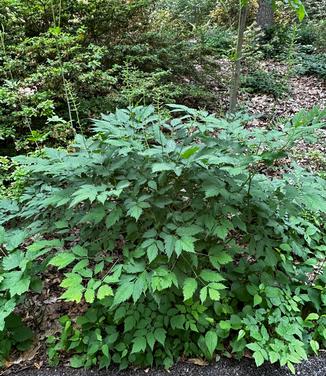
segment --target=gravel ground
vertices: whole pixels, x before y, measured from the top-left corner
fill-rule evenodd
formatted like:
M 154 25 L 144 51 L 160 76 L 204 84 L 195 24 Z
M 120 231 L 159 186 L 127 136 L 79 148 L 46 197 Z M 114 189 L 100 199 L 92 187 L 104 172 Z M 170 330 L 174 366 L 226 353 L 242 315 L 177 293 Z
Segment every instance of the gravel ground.
M 274 365 L 267 364 L 257 368 L 252 361 L 246 359 L 239 361 L 226 359 L 222 359 L 214 365 L 201 367 L 186 363 L 180 363 L 174 367 L 170 371 L 158 370 L 136 370 L 132 369 L 125 371 L 118 372 L 116 369 L 99 371 L 95 370 L 78 370 L 67 368 L 54 368 L 34 369 L 8 370 L 2 375 L 19 376 L 114 376 L 118 375 L 125 376 L 204 376 L 290 376 L 291 374 L 287 369 L 278 367 Z M 297 366 L 297 370 L 296 375 L 303 376 L 326 376 L 326 355 L 311 358 L 307 361 Z

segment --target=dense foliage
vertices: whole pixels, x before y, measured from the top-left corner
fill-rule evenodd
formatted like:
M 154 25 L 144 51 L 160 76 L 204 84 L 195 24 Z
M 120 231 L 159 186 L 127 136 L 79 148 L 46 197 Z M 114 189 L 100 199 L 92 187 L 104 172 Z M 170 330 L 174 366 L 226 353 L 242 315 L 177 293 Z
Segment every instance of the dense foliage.
M 242 77 L 242 86 L 243 90 L 253 93 L 263 93 L 270 94 L 277 98 L 282 96 L 288 92 L 288 87 L 286 83 L 279 74 L 273 72 L 269 72 L 262 70 L 257 70 Z
M 317 109 L 299 113 L 280 130 L 246 129 L 247 118 L 219 119 L 205 112 L 174 105 L 169 116 L 157 114 L 152 106 L 128 108 L 102 117 L 93 124 L 94 137 L 88 138 L 78 134 L 67 150 L 46 148 L 37 156 L 22 156 L 15 159 L 26 171 L 25 188 L 18 202 L 8 199 L 0 202 L 0 239 L 2 256 L 0 272 L 0 330 L 7 343 L 14 344 L 17 339 L 10 326 L 14 309 L 22 303 L 27 294 L 41 292 L 44 273 L 50 268 L 57 268 L 61 276 L 62 299 L 88 305 L 87 311 L 77 319 L 62 317 L 62 334 L 49 339 L 49 357 L 56 365 L 65 351 L 74 354 L 70 362 L 74 367 L 98 365 L 104 368 L 114 363 L 125 369 L 129 364 L 170 366 L 181 356 L 213 359 L 217 353 L 241 357 L 250 349 L 258 366 L 267 361 L 278 362 L 294 371 L 294 365 L 326 345 L 325 296 L 325 233 L 326 196 L 325 181 L 292 163 L 279 170 L 278 163 L 285 158 L 297 140 L 314 141 L 316 130 L 322 126 L 326 113 Z
M 81 1 L 0 0 L 0 6 L 3 11 L 0 16 L 0 137 L 1 155 L 15 155 L 19 151 L 33 150 L 41 146 L 53 144 L 64 147 L 74 136 L 74 130 L 87 132 L 91 118 L 115 109 L 135 105 L 152 103 L 158 107 L 165 103 L 175 102 L 198 108 L 215 110 L 217 102 L 221 113 L 226 110 L 223 99 L 229 86 L 230 73 L 223 70 L 224 61 L 219 61 L 221 56 L 233 62 L 238 14 L 237 1 L 157 0 L 103 0 Z M 300 74 L 313 74 L 325 78 L 325 21 L 321 18 L 323 3 L 316 9 L 309 3 L 307 9 L 313 16 L 298 27 L 293 27 L 293 12 L 289 10 L 278 10 L 274 27 L 262 33 L 254 27 L 256 41 L 250 38 L 246 40 L 247 56 L 260 58 L 257 47 L 269 58 L 288 60 L 288 54 L 291 50 L 298 64 L 294 72 Z M 258 2 L 252 1 L 249 10 L 248 23 L 254 25 Z M 272 95 L 277 95 L 283 90 L 279 87 L 271 90 Z M 266 72 L 264 82 L 275 79 Z M 243 63 L 251 67 L 252 61 L 246 57 Z M 252 81 L 252 77 L 248 77 L 245 82 Z
M 168 103 L 174 100 L 200 103 L 204 103 L 214 96 L 208 88 L 204 71 L 208 70 L 214 75 L 217 65 L 213 63 L 214 71 L 210 69 L 211 63 L 205 60 L 209 50 L 202 44 L 193 42 L 191 28 L 160 8 L 154 8 L 155 1 L 147 0 L 126 1 L 116 0 L 77 1 L 73 3 L 69 1 L 54 2 L 50 0 L 17 1 L 1 0 L 0 7 L 5 11 L 1 14 L 0 81 L 0 139 L 4 140 L 4 154 L 14 153 L 14 141 L 16 150 L 22 149 L 46 142 L 64 145 L 71 136 L 70 121 L 76 128 L 89 125 L 89 118 L 112 109 L 139 103 Z M 203 68 L 199 76 L 195 66 L 200 64 Z

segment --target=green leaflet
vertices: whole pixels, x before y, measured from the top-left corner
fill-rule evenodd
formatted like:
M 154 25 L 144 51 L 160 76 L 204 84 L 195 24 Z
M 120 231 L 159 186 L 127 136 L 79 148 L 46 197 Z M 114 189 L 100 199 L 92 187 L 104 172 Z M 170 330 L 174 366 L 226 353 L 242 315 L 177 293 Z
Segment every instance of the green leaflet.
M 62 294 L 60 298 L 67 301 L 73 301 L 77 303 L 80 303 L 82 299 L 83 295 L 83 293 L 85 289 L 81 284 L 77 284 L 70 287 Z
M 174 163 L 154 163 L 152 167 L 152 171 L 153 173 L 157 172 L 168 171 L 174 171 L 176 166 L 176 164 Z
M 132 295 L 133 294 L 134 284 L 129 282 L 127 283 L 125 283 L 120 286 L 119 286 L 114 295 L 114 299 L 113 304 L 115 305 L 119 305 L 119 304 L 124 302 L 129 299 Z
M 210 331 L 206 333 L 205 338 L 205 342 L 211 358 L 213 358 L 212 357 L 217 345 L 217 340 L 218 340 L 216 332 L 212 331 Z
M 103 284 L 105 285 L 100 286 L 100 287 L 97 292 L 97 297 L 100 301 L 101 300 L 108 296 L 113 296 L 113 291 L 111 287 L 107 285 Z
M 62 269 L 71 264 L 76 258 L 74 254 L 66 252 L 61 252 L 56 256 L 52 258 L 49 262 L 49 264 L 55 266 L 59 268 L 57 269 Z
M 188 300 L 188 299 L 192 298 L 196 290 L 198 285 L 196 280 L 192 278 L 188 278 L 184 280 L 183 291 L 184 300 Z

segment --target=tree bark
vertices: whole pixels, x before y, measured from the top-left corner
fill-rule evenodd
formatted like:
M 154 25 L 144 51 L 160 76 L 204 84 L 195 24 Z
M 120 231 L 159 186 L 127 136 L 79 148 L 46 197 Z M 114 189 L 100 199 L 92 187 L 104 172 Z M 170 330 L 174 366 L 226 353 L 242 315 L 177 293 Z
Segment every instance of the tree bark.
M 274 11 L 272 5 L 272 0 L 260 0 L 259 3 L 259 7 L 256 19 L 258 25 L 264 30 L 268 29 L 272 27 L 274 23 Z
M 237 47 L 232 76 L 230 94 L 230 104 L 229 109 L 230 113 L 235 112 L 237 105 L 237 101 L 238 93 L 240 85 L 241 67 L 242 51 L 243 50 L 244 36 L 248 11 L 248 3 L 244 4 L 246 5 L 240 6 L 240 10 L 238 30 L 238 34 Z

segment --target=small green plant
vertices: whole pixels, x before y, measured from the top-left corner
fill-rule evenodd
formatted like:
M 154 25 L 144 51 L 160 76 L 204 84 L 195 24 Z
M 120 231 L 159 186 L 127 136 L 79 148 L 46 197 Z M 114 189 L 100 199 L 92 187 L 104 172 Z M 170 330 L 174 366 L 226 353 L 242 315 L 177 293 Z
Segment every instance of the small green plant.
M 216 5 L 216 1 L 214 0 L 160 0 L 159 5 L 162 9 L 169 11 L 175 17 L 180 19 L 185 22 L 186 22 L 195 27 L 208 21 L 210 12 L 213 10 Z
M 300 45 L 313 47 L 318 52 L 326 52 L 326 30 L 325 32 L 326 21 L 323 19 L 319 20 L 313 19 L 302 24 L 298 31 L 298 41 Z
M 317 109 L 299 113 L 280 130 L 245 129 L 246 118 L 218 119 L 206 112 L 174 104 L 168 117 L 160 117 L 152 106 L 128 108 L 103 117 L 93 124 L 94 137 L 88 138 L 78 135 L 68 150 L 44 149 L 40 156 L 19 157 L 15 159 L 26 171 L 26 187 L 18 202 L 5 200 L 0 203 L 0 230 L 1 258 L 0 275 L 1 329 L 5 336 L 9 329 L 5 320 L 23 300 L 25 295 L 42 290 L 42 277 L 46 267 L 58 269 L 61 274 L 62 300 L 89 305 L 89 310 L 75 320 L 72 316 L 62 318 L 62 334 L 49 338 L 49 358 L 56 365 L 64 353 L 72 355 L 71 362 L 72 367 L 108 366 L 114 363 L 124 368 L 130 365 L 170 367 L 180 357 L 203 357 L 212 361 L 217 353 L 240 358 L 250 349 L 258 367 L 266 361 L 287 365 L 294 373 L 294 365 L 325 345 L 325 275 L 320 272 L 325 258 L 325 202 L 326 194 L 324 180 L 294 164 L 285 168 L 280 177 L 275 177 L 276 162 L 286 156 L 298 140 L 314 141 L 314 130 L 323 126 L 324 112 Z
M 274 72 L 267 72 L 267 71 L 259 69 L 242 76 L 242 90 L 252 93 L 260 93 L 273 95 L 275 98 L 279 98 L 285 95 L 289 90 L 287 83 L 284 81 L 280 75 Z
M 314 75 L 322 79 L 326 79 L 326 53 L 314 54 L 302 52 L 297 54 L 297 58 L 296 59 L 297 63 L 296 68 L 296 73 L 302 75 Z
M 0 198 L 17 198 L 22 192 L 24 188 L 24 178 L 25 174 L 23 170 L 18 167 L 16 163 L 13 162 L 10 158 L 6 157 L 0 157 Z
M 12 350 L 15 349 L 19 351 L 24 351 L 28 349 L 31 345 L 33 340 L 33 333 L 31 329 L 24 325 L 20 317 L 14 314 L 10 314 L 5 320 L 5 326 L 6 330 L 4 331 L 0 329 L 0 367 L 5 366 L 5 362 L 8 358 Z M 6 312 L 3 313 L 6 314 Z
M 212 51 L 215 56 L 229 56 L 230 52 L 231 52 L 234 41 L 235 36 L 233 31 L 224 27 L 213 26 L 209 26 L 202 27 L 202 28 L 198 30 L 199 37 L 201 38 L 201 42 L 205 47 L 207 49 Z

